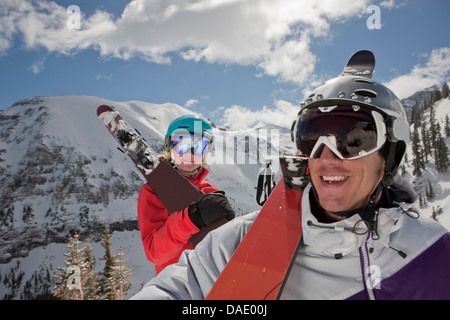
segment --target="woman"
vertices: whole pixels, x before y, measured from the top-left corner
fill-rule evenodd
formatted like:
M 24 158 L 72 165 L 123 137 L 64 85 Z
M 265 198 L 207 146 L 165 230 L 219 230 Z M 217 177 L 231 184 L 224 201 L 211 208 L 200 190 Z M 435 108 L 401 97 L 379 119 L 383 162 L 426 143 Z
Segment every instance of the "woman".
M 204 180 L 208 173 L 205 160 L 207 154 L 213 147 L 214 138 L 211 125 L 203 118 L 193 115 L 187 115 L 175 119 L 168 127 L 165 140 L 165 154 L 162 158 L 170 163 L 193 184 L 205 194 L 196 202 L 177 212 L 170 214 L 159 199 L 149 184 L 145 184 L 141 189 L 138 200 L 138 218 L 144 250 L 149 261 L 155 264 L 155 269 L 157 274 L 168 265 L 177 262 L 182 252 L 187 249 L 194 249 L 188 240 L 204 226 L 225 217 L 229 220 L 233 219 L 235 214 L 223 192 L 219 191 L 213 184 Z

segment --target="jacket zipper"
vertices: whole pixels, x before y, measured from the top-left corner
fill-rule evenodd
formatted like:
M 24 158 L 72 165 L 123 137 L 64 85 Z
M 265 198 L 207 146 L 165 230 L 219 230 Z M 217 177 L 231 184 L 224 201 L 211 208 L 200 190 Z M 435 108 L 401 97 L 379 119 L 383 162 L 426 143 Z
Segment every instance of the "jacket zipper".
M 369 253 L 367 247 L 367 239 L 365 243 L 360 247 L 360 257 L 361 261 L 362 273 L 363 277 L 362 277 L 365 290 L 368 296 L 369 300 L 375 300 L 375 295 L 373 289 L 373 287 L 370 276 L 370 266 Z M 370 237 L 370 232 L 369 235 Z
M 359 250 L 360 252 L 360 257 L 363 277 L 362 278 L 364 283 L 363 284 L 369 300 L 376 300 L 374 289 L 373 280 L 371 277 L 371 268 L 369 256 L 369 251 L 367 245 L 370 238 L 371 238 L 374 231 L 371 225 L 367 237 L 363 245 L 362 244 Z M 376 224 L 378 216 L 378 211 L 376 211 L 373 223 Z

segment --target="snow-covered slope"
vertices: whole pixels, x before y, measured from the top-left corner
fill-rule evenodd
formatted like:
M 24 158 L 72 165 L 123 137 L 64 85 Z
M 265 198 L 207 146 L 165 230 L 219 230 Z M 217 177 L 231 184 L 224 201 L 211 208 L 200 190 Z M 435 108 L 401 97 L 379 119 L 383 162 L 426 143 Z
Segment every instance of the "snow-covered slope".
M 109 224 L 111 229 L 116 232 L 112 238 L 126 238 L 126 241 L 115 241 L 116 249 L 122 245 L 129 254 L 131 266 L 136 267 L 136 274 L 144 279 L 154 270 L 142 254 L 136 214 L 137 195 L 144 181 L 127 157 L 116 149 L 115 142 L 96 116 L 96 108 L 101 104 L 111 104 L 126 115 L 130 122 L 147 137 L 150 144 L 157 150 L 161 150 L 165 127 L 176 117 L 190 112 L 174 104 L 159 105 L 139 102 L 119 103 L 93 97 L 81 96 L 57 96 L 53 97 L 38 97 L 21 101 L 0 113 L 0 179 L 2 187 L 0 191 L 0 270 L 2 281 L 0 296 L 10 295 L 18 299 L 26 283 L 38 274 L 55 273 L 58 266 L 63 266 L 66 237 L 75 232 L 98 243 L 104 224 Z M 93 244 L 99 259 L 103 254 L 98 244 Z M 18 270 L 11 273 L 11 265 Z M 141 270 L 147 271 L 139 275 Z
M 424 199 L 431 183 L 434 194 L 435 195 L 433 199 L 427 201 L 420 209 L 421 215 L 423 216 L 432 217 L 435 211 L 435 219 L 444 225 L 448 229 L 450 230 L 450 171 L 443 173 L 437 171 L 434 162 L 434 158 L 431 157 L 425 165 L 426 168 L 421 177 L 415 177 L 412 175 L 413 169 L 411 164 L 408 165 L 406 171 L 407 172 L 406 177 L 413 185 L 416 190 Z M 438 101 L 433 106 L 434 111 L 435 109 L 436 118 L 440 125 L 444 138 L 445 119 L 447 115 L 450 117 L 450 98 L 446 98 Z M 428 109 L 423 116 L 424 124 L 428 129 L 430 126 L 430 113 Z M 413 158 L 411 148 L 408 149 L 408 160 Z M 446 143 L 449 148 L 450 146 L 450 138 L 446 138 Z M 411 126 L 411 132 L 413 129 Z
M 58 266 L 63 266 L 65 243 L 69 234 L 79 233 L 82 239 L 88 236 L 94 244 L 94 251 L 99 259 L 103 254 L 98 242 L 105 224 L 109 224 L 113 234 L 112 239 L 116 252 L 120 246 L 124 247 L 130 266 L 135 268 L 133 279 L 135 292 L 142 281 L 146 281 L 154 275 L 153 265 L 146 260 L 143 250 L 138 229 L 136 207 L 138 193 L 144 182 L 139 173 L 127 156 L 117 150 L 116 143 L 96 116 L 96 108 L 103 103 L 114 106 L 133 127 L 137 128 L 157 152 L 162 152 L 165 132 L 172 119 L 192 112 L 170 102 L 161 105 L 135 101 L 127 102 L 116 102 L 88 96 L 53 96 L 49 97 L 37 97 L 18 102 L 11 107 L 0 112 L 0 183 L 0 274 L 0 298 L 30 298 L 21 294 L 26 282 L 49 273 L 54 274 Z M 257 162 L 265 163 L 264 154 L 248 156 L 250 150 L 255 150 L 256 136 L 254 132 L 228 132 L 221 128 L 216 128 L 216 149 L 209 159 L 211 172 L 208 179 L 219 188 L 225 190 L 238 215 L 259 209 L 254 199 L 255 195 L 256 178 L 260 168 Z M 277 148 L 272 154 L 278 154 Z
M 142 184 L 142 180 L 128 159 L 115 148 L 114 142 L 96 117 L 96 107 L 102 103 L 112 104 L 119 110 L 130 116 L 130 122 L 141 130 L 149 139 L 149 143 L 157 150 L 161 150 L 162 128 L 178 115 L 188 113 L 184 108 L 171 104 L 163 105 L 143 104 L 140 109 L 134 102 L 118 103 L 92 97 L 80 96 L 36 98 L 19 102 L 1 113 L 0 122 L 2 126 L 1 157 L 0 167 L 2 188 L 0 210 L 3 214 L 0 223 L 0 229 L 2 233 L 0 251 L 0 263 L 8 262 L 11 257 L 24 256 L 34 247 L 57 241 L 63 241 L 70 232 L 77 231 L 82 234 L 89 234 L 104 223 L 131 222 L 125 229 L 136 229 L 136 214 L 133 206 L 125 200 L 134 200 Z M 26 240 L 18 250 L 17 243 L 28 237 L 23 233 L 33 233 L 33 241 Z
M 126 266 L 136 268 L 130 280 L 135 284 L 129 295 L 138 292 L 141 284 L 154 276 L 154 266 L 147 261 L 142 246 L 138 229 L 136 207 L 138 193 L 144 182 L 128 157 L 117 150 L 115 142 L 96 116 L 96 108 L 103 103 L 114 106 L 133 127 L 137 128 L 155 150 L 162 151 L 165 131 L 172 119 L 192 112 L 172 103 L 156 104 L 136 101 L 118 102 L 87 96 L 55 96 L 26 99 L 0 112 L 0 275 L 0 299 L 30 299 L 52 287 L 52 276 L 63 264 L 67 237 L 77 231 L 83 241 L 88 235 L 92 243 L 97 262 L 96 269 L 102 269 L 100 258 L 104 253 L 98 241 L 106 223 L 114 233 L 111 238 L 114 254 L 122 246 L 129 262 Z M 270 126 L 254 130 L 232 131 L 219 127 L 214 128 L 216 147 L 208 159 L 210 174 L 207 179 L 221 189 L 225 191 L 238 215 L 260 209 L 255 200 L 255 189 L 258 174 L 268 158 L 273 160 L 273 167 L 279 180 L 278 157 L 280 152 L 294 153 L 288 128 Z M 432 184 L 435 197 L 419 209 L 423 216 L 432 216 L 434 211 L 443 211 L 435 218 L 450 229 L 450 173 L 437 173 L 432 158 L 423 177 L 413 177 L 411 164 L 406 166 L 406 178 L 413 183 L 418 192 L 424 194 L 429 180 Z M 450 99 L 444 99 L 435 104 L 436 116 L 441 122 L 441 129 L 446 115 L 450 113 Z M 286 125 L 290 126 L 292 119 L 286 119 Z M 408 159 L 413 159 L 410 149 Z

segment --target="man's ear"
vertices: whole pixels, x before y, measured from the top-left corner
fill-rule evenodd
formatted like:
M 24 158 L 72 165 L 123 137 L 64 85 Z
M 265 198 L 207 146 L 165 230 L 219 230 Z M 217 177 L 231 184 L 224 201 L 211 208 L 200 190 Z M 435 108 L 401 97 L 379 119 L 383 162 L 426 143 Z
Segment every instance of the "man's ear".
M 385 146 L 380 150 L 382 155 L 385 160 L 385 172 L 391 173 L 394 177 L 397 172 L 398 167 L 402 159 L 406 149 L 406 143 L 403 141 L 397 141 L 395 142 L 386 142 Z

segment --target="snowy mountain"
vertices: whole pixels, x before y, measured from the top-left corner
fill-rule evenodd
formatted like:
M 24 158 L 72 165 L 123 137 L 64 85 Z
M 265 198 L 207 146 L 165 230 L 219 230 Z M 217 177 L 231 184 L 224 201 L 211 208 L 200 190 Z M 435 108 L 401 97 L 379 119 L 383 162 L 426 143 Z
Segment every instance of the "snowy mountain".
M 401 100 L 402 103 L 404 107 L 408 117 L 408 121 L 410 118 L 412 108 L 416 101 L 418 101 L 422 104 L 425 99 L 429 99 L 435 90 L 439 90 L 438 85 L 434 85 L 429 87 L 422 90 L 418 91 L 409 97 L 406 98 Z
M 65 247 L 68 236 L 77 232 L 82 240 L 89 236 L 98 258 L 104 254 L 98 243 L 106 223 L 113 232 L 112 243 L 116 251 L 122 246 L 131 267 L 135 267 L 134 282 L 134 292 L 138 291 L 140 282 L 149 280 L 154 274 L 153 265 L 147 261 L 142 248 L 137 220 L 137 197 L 144 180 L 126 155 L 118 151 L 116 143 L 96 115 L 96 108 L 102 104 L 112 105 L 146 138 L 149 145 L 158 152 L 162 151 L 165 132 L 170 122 L 177 117 L 192 112 L 177 105 L 168 103 L 160 105 L 142 102 L 115 102 L 89 96 L 55 96 L 51 97 L 37 97 L 21 101 L 0 112 L 0 180 L 2 187 L 0 191 L 0 298 L 29 298 L 44 289 L 32 287 L 37 279 L 47 279 L 56 272 L 56 268 L 63 266 Z M 268 151 L 262 150 L 257 154 L 258 132 L 229 132 L 221 128 L 215 128 L 216 148 L 209 160 L 211 172 L 207 179 L 225 191 L 238 215 L 259 209 L 255 199 L 256 178 L 260 169 L 258 162 L 265 163 L 265 155 Z M 271 153 L 278 154 L 278 148 Z
M 89 235 L 97 261 L 96 270 L 102 270 L 100 258 L 104 253 L 98 241 L 106 223 L 113 232 L 111 240 L 115 254 L 121 245 L 129 261 L 127 266 L 135 268 L 134 274 L 129 280 L 135 284 L 128 294 L 133 295 L 140 289 L 140 285 L 154 276 L 154 267 L 146 258 L 141 243 L 136 210 L 138 193 L 144 181 L 127 156 L 117 150 L 116 143 L 96 116 L 96 108 L 102 104 L 113 105 L 132 126 L 138 129 L 156 151 L 162 152 L 165 131 L 172 120 L 191 111 L 172 103 L 156 104 L 136 101 L 116 102 L 94 97 L 82 96 L 51 96 L 23 100 L 0 112 L 0 226 L 0 299 L 31 299 L 52 290 L 54 284 L 51 276 L 57 273 L 57 267 L 63 267 L 68 235 L 77 232 L 83 241 Z M 255 189 L 258 174 L 268 159 L 272 159 L 277 180 L 281 174 L 278 169 L 278 156 L 280 152 L 294 153 L 288 128 L 273 126 L 243 131 L 232 131 L 217 126 L 213 129 L 216 137 L 215 149 L 208 159 L 210 174 L 206 179 L 225 191 L 238 215 L 244 214 L 260 209 L 255 200 Z M 417 191 L 424 194 L 430 181 L 436 196 L 419 210 L 425 216 L 432 216 L 434 212 L 443 211 L 435 218 L 450 229 L 450 173 L 437 173 L 432 158 L 423 177 L 413 177 L 411 164 L 405 167 L 405 177 L 414 184 Z M 437 118 L 442 122 L 450 111 L 450 99 L 444 99 L 435 104 Z M 293 119 L 286 119 L 288 127 Z

